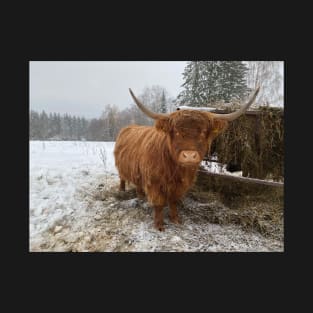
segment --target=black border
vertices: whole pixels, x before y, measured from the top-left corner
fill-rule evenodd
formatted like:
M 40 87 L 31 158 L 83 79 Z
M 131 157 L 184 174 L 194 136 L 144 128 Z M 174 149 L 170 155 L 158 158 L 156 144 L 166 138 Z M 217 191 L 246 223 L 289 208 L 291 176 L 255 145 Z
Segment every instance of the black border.
M 92 27 L 88 27 L 85 14 L 79 15 L 73 7 L 68 11 L 56 6 L 47 8 L 41 19 L 28 28 L 33 17 L 22 12 L 19 5 L 14 9 L 14 18 L 19 12 L 26 15 L 26 19 L 10 19 L 4 30 L 9 33 L 9 42 L 2 47 L 10 53 L 2 60 L 8 67 L 8 73 L 5 77 L 8 96 L 4 105 L 19 126 L 12 125 L 12 119 L 3 119 L 7 124 L 3 133 L 7 163 L 2 164 L 7 173 L 5 197 L 9 199 L 2 210 L 10 215 L 3 223 L 8 237 L 3 238 L 3 253 L 11 259 L 3 268 L 9 278 L 5 282 L 6 295 L 11 292 L 10 305 L 20 302 L 18 296 L 29 293 L 28 301 L 34 308 L 41 302 L 41 308 L 64 308 L 64 302 L 69 303 L 71 309 L 76 305 L 88 309 L 100 303 L 100 309 L 117 308 L 124 303 L 133 309 L 168 308 L 189 307 L 193 312 L 202 302 L 205 309 L 214 310 L 216 305 L 219 310 L 229 305 L 232 311 L 236 308 L 260 309 L 264 310 L 273 309 L 273 301 L 279 309 L 286 303 L 294 303 L 297 309 L 303 305 L 302 299 L 297 300 L 296 295 L 305 288 L 302 281 L 309 273 L 305 268 L 309 259 L 306 255 L 310 246 L 303 240 L 310 228 L 305 222 L 309 222 L 310 201 L 304 200 L 306 194 L 310 194 L 310 185 L 302 180 L 306 173 L 300 172 L 298 164 L 310 164 L 310 154 L 305 150 L 311 140 L 310 125 L 303 115 L 299 118 L 299 107 L 302 114 L 310 105 L 310 88 L 306 85 L 307 59 L 304 55 L 303 31 L 295 28 L 297 14 L 287 20 L 292 29 L 288 29 L 282 20 L 285 10 L 285 5 L 278 10 L 261 3 L 246 6 L 248 13 L 239 15 L 224 3 L 226 14 L 221 9 L 217 11 L 210 5 L 209 9 L 185 4 L 186 13 L 173 10 L 163 15 L 167 7 L 154 19 L 138 10 L 139 15 L 135 16 L 122 4 L 117 19 L 107 21 L 111 9 L 102 9 L 96 14 L 90 16 Z M 285 253 L 279 253 L 147 253 L 98 253 L 94 254 L 42 253 L 28 253 L 28 217 L 29 183 L 28 172 L 29 156 L 28 119 L 29 115 L 28 64 L 29 60 L 146 60 L 170 60 L 174 61 L 197 60 L 285 60 L 285 66 L 285 235 Z M 60 20 L 58 13 L 45 20 L 53 10 L 68 16 Z M 291 58 L 292 49 L 298 50 L 299 57 Z M 189 10 L 194 17 L 194 21 L 187 18 Z M 262 8 L 266 11 L 263 16 L 258 13 Z M 153 11 L 154 5 L 149 2 L 148 7 Z M 182 20 L 179 24 L 175 19 L 176 15 Z M 297 67 L 300 73 L 295 74 Z
M 242 275 L 251 276 L 256 275 L 256 269 L 265 269 L 278 280 L 284 280 L 286 259 L 294 248 L 293 234 L 289 233 L 294 215 L 290 207 L 292 190 L 289 168 L 287 172 L 290 149 L 286 152 L 285 223 L 285 252 L 281 253 L 181 253 L 159 253 L 155 254 L 141 253 L 29 253 L 28 233 L 29 221 L 28 217 L 29 185 L 28 173 L 29 167 L 29 139 L 28 134 L 29 98 L 29 68 L 28 62 L 34 60 L 58 60 L 111 61 L 118 60 L 151 61 L 222 60 L 285 60 L 285 107 L 286 129 L 285 142 L 290 141 L 290 131 L 287 121 L 292 114 L 287 101 L 287 76 L 289 82 L 289 59 L 286 55 L 286 50 L 282 53 L 270 53 L 273 49 L 269 42 L 264 51 L 260 53 L 260 45 L 252 49 L 247 49 L 247 45 L 236 43 L 232 40 L 216 42 L 206 42 L 202 37 L 200 42 L 198 37 L 189 37 L 191 45 L 185 47 L 185 37 L 191 34 L 181 34 L 169 45 L 167 40 L 160 46 L 158 41 L 163 38 L 161 34 L 144 43 L 133 36 L 127 40 L 123 38 L 110 42 L 106 39 L 105 43 L 89 45 L 89 41 L 81 43 L 75 36 L 74 41 L 61 46 L 66 40 L 57 43 L 44 41 L 32 43 L 32 50 L 27 46 L 24 51 L 20 50 L 12 63 L 11 74 L 8 79 L 12 84 L 9 93 L 12 112 L 12 117 L 18 115 L 20 127 L 8 144 L 9 156 L 10 160 L 14 162 L 14 174 L 18 175 L 12 179 L 10 185 L 13 189 L 12 219 L 16 222 L 15 228 L 18 228 L 12 250 L 18 253 L 18 264 L 22 264 L 17 271 L 27 272 L 27 277 L 31 277 L 31 273 L 50 277 L 62 275 L 66 277 L 76 277 L 78 272 L 81 277 L 91 277 L 111 275 L 130 277 L 132 281 L 138 280 L 138 276 L 142 275 L 150 278 L 152 282 L 175 279 L 183 284 L 185 278 L 218 277 L 228 275 L 236 281 L 241 281 Z M 184 42 L 176 43 L 184 37 Z M 285 47 L 282 43 L 280 52 Z M 62 50 L 65 46 L 69 50 Z

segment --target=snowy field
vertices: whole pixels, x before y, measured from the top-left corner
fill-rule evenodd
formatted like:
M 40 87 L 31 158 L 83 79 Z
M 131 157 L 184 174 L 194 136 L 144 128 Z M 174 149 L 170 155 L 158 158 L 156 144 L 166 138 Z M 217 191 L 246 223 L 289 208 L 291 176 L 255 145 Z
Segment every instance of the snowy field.
M 118 200 L 112 196 L 112 192 L 117 191 L 119 182 L 113 156 L 114 142 L 44 141 L 30 141 L 30 171 L 29 238 L 29 250 L 42 252 L 49 251 L 103 252 L 136 251 L 274 251 L 283 251 L 283 243 L 263 237 L 258 233 L 244 231 L 237 225 L 222 226 L 208 223 L 201 216 L 206 212 L 193 203 L 186 201 L 181 213 L 183 220 L 183 225 L 173 225 L 165 216 L 165 232 L 156 231 L 153 227 L 153 213 L 151 207 L 146 203 L 135 198 L 128 200 Z

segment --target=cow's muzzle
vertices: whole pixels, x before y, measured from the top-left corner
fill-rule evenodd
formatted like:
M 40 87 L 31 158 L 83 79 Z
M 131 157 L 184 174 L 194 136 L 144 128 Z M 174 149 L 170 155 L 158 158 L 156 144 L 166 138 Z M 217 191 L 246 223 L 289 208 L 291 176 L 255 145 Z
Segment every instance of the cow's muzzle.
M 194 165 L 198 164 L 201 160 L 200 156 L 198 152 L 193 150 L 184 150 L 180 152 L 178 159 L 179 163 L 180 163 L 184 165 Z

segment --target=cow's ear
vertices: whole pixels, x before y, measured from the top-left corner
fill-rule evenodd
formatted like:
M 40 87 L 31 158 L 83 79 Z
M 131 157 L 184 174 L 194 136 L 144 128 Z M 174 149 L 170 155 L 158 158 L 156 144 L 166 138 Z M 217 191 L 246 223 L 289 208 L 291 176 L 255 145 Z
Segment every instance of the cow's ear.
M 159 130 L 161 130 L 165 132 L 169 132 L 170 128 L 169 118 L 161 118 L 163 119 L 158 119 L 155 123 L 155 127 Z
M 213 119 L 211 126 L 211 128 L 210 132 L 211 132 L 216 136 L 222 132 L 227 129 L 228 125 L 228 122 L 225 120 L 217 119 Z
M 207 154 L 210 155 L 211 145 L 214 139 L 225 130 L 228 126 L 228 122 L 225 120 L 211 118 L 209 119 L 208 136 L 208 150 Z

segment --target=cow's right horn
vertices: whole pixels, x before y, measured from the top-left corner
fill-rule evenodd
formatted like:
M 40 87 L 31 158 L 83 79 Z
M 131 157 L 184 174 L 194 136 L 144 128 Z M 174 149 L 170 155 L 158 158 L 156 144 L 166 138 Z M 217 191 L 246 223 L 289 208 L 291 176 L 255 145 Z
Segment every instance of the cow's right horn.
M 245 113 L 247 110 L 255 100 L 258 93 L 260 89 L 260 86 L 258 86 L 254 91 L 251 96 L 248 102 L 244 105 L 237 111 L 231 113 L 225 114 L 212 113 L 210 114 L 214 116 L 214 118 L 224 119 L 222 120 L 232 121 L 236 119 Z
M 155 113 L 151 111 L 142 104 L 135 96 L 130 88 L 129 87 L 129 91 L 133 99 L 137 105 L 141 110 L 142 112 L 153 119 L 160 119 L 168 116 L 168 114 L 160 113 Z

